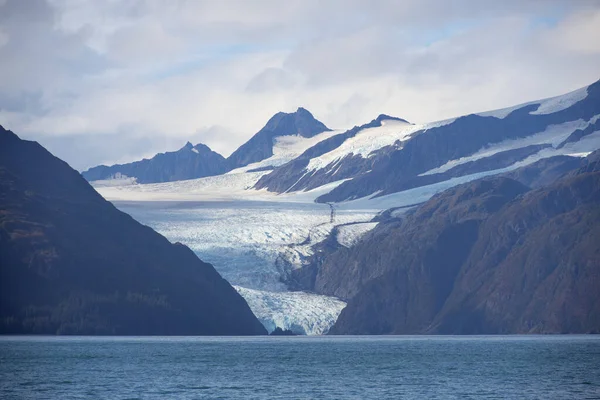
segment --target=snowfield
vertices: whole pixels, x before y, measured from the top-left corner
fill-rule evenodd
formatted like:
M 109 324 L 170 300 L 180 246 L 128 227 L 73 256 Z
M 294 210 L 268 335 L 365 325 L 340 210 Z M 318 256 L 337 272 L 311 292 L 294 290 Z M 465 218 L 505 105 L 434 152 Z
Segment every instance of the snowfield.
M 590 121 L 578 120 L 556 125 L 552 125 L 542 132 L 520 139 L 508 140 L 494 144 L 479 151 L 467 157 L 452 160 L 443 165 L 420 174 L 421 176 L 444 172 L 458 165 L 485 158 L 504 151 L 525 147 L 530 145 L 543 144 L 549 144 L 555 148 L 570 136 L 572 132 L 578 129 L 584 129 L 595 122 L 599 116 L 595 116 Z M 553 155 L 564 154 L 569 154 L 569 149 L 562 151 L 562 149 L 555 151 Z M 564 146 L 571 148 L 575 143 Z M 584 145 L 590 144 L 586 141 Z
M 402 140 L 408 137 L 412 133 L 423 128 L 421 125 L 416 125 L 401 121 L 393 120 L 383 120 L 380 127 L 363 129 L 354 136 L 344 141 L 340 146 L 333 150 L 318 157 L 311 159 L 307 167 L 308 171 L 318 170 L 327 166 L 331 163 L 344 157 L 349 154 L 359 155 L 364 158 L 368 157 L 370 153 L 383 147 L 394 144 L 398 140 Z
M 583 87 L 569 93 L 545 99 L 533 101 L 501 109 L 489 111 L 476 114 L 482 116 L 490 116 L 502 119 L 504 118 L 512 112 L 523 107 L 534 104 L 540 104 L 537 110 L 530 112 L 530 114 L 535 114 L 540 115 L 545 114 L 549 114 L 564 110 L 587 97 L 587 87 Z
M 449 119 L 425 124 L 413 124 L 396 120 L 385 120 L 381 121 L 382 126 L 378 127 L 364 129 L 358 132 L 355 136 L 348 139 L 335 149 L 318 157 L 312 158 L 306 168 L 309 173 L 326 167 L 350 154 L 356 155 L 365 158 L 370 157 L 372 153 L 384 147 L 393 145 L 399 142 L 407 140 L 416 132 L 446 125 L 451 123 L 456 119 Z M 333 164 L 330 169 L 336 168 L 337 164 Z
M 273 156 L 264 160 L 230 171 L 228 174 L 233 174 L 250 171 L 255 169 L 273 166 L 273 167 L 280 166 L 296 158 L 309 148 L 322 141 L 343 132 L 335 130 L 333 131 L 326 131 L 309 138 L 306 138 L 299 135 L 293 135 L 276 137 L 273 146 Z

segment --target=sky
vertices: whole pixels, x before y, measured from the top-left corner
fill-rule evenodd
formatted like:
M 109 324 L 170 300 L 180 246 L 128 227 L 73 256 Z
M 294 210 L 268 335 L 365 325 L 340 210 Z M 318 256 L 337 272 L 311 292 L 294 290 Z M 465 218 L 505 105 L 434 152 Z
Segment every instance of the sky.
M 292 112 L 302 106 L 332 129 L 345 129 L 368 122 L 382 113 L 421 123 L 499 108 L 566 93 L 599 80 L 600 71 L 600 0 L 243 0 L 0 0 L 0 124 L 25 139 L 36 140 L 80 171 L 95 165 L 127 162 L 182 147 L 187 141 L 204 143 L 226 157 L 259 130 L 277 111 Z

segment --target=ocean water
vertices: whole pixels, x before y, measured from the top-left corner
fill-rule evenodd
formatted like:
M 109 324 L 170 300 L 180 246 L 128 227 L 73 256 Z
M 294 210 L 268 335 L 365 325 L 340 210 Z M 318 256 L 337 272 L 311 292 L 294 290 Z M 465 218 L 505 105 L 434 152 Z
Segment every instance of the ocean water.
M 600 336 L 496 336 L 491 337 L 257 337 L 253 338 L 171 337 L 0 337 L 0 399 L 205 399 L 513 399 L 600 399 Z

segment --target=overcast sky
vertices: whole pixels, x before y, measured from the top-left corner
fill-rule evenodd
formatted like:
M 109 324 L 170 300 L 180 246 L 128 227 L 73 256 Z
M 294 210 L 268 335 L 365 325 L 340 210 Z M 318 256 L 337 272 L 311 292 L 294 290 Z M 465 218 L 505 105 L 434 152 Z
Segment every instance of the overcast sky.
M 417 122 L 425 122 L 502 107 L 572 91 L 600 79 L 600 1 L 594 0 L 277 0 L 149 1 L 51 0 L 0 0 L 0 124 L 25 138 L 37 140 L 79 170 L 102 163 L 126 162 L 184 146 L 185 141 L 202 142 L 226 156 L 261 128 L 274 113 L 305 107 L 331 128 L 346 128 L 368 122 L 382 112 Z

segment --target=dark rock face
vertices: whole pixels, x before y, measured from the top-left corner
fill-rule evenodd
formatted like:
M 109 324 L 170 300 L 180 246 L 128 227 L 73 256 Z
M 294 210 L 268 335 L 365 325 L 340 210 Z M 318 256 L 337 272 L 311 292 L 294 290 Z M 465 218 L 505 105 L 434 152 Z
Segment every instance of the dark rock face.
M 103 165 L 91 168 L 81 174 L 89 181 L 110 179 L 119 174 L 129 177 L 135 177 L 138 183 L 155 183 L 198 178 L 222 174 L 228 171 L 226 159 L 203 144 L 192 145 L 189 141 L 184 147 L 177 151 L 158 154 L 151 159 L 146 159 L 126 164 L 119 164 L 111 166 Z
M 348 304 L 331 330 L 331 334 L 394 334 L 417 333 L 466 334 L 501 333 L 582 333 L 598 331 L 600 322 L 600 177 L 593 153 L 582 165 L 550 184 L 533 190 L 508 177 L 488 178 L 452 188 L 438 195 L 401 220 L 382 223 L 351 249 L 340 249 L 328 257 L 317 274 L 315 290 L 349 299 Z M 516 174 L 531 179 L 533 168 L 539 171 L 536 183 L 544 180 L 538 176 L 551 176 L 554 169 L 568 160 L 541 161 L 526 173 Z
M 234 169 L 240 167 L 269 158 L 273 155 L 273 141 L 276 137 L 290 135 L 299 135 L 307 138 L 312 137 L 319 133 L 331 130 L 322 123 L 314 118 L 310 112 L 303 108 L 299 108 L 295 113 L 286 113 L 280 112 L 274 115 L 261 130 L 257 133 L 247 142 L 239 148 L 227 159 L 230 169 Z
M 150 228 L 140 224 L 105 200 L 75 171 L 64 162 L 53 156 L 37 143 L 21 140 L 15 134 L 0 127 L 0 333 L 154 335 L 250 335 L 267 333 L 241 296 L 210 265 L 199 260 L 191 250 L 182 244 L 173 244 Z
M 337 242 L 338 228 L 334 227 L 332 231 L 323 241 L 317 243 L 312 246 L 312 254 L 305 259 L 301 268 L 294 268 L 284 267 L 279 269 L 282 271 L 289 271 L 287 275 L 283 275 L 283 280 L 291 290 L 303 290 L 314 291 L 317 274 L 330 253 L 331 254 L 343 247 Z
M 406 218 L 381 224 L 362 241 L 352 248 L 342 248 L 327 259 L 317 275 L 315 290 L 320 293 L 332 295 L 345 299 L 350 299 L 356 295 L 364 283 L 381 275 L 391 266 L 407 262 L 436 264 L 441 261 L 448 262 L 455 257 L 458 265 L 463 259 L 464 253 L 458 243 L 454 243 L 455 239 L 463 237 L 464 246 L 473 241 L 473 231 L 477 229 L 479 222 L 504 203 L 527 191 L 524 185 L 508 179 L 482 180 L 470 185 L 462 185 L 448 190 L 434 197 Z M 441 260 L 434 256 L 432 249 L 447 246 L 449 251 L 456 250 L 456 254 L 440 254 Z M 397 251 L 403 246 L 410 247 L 404 252 Z M 425 265 L 426 270 L 432 268 Z
M 551 184 L 568 172 L 578 168 L 581 164 L 581 159 L 577 157 L 563 156 L 557 156 L 544 159 L 524 167 L 519 168 L 503 175 L 514 180 L 518 181 L 531 188 L 537 188 Z

